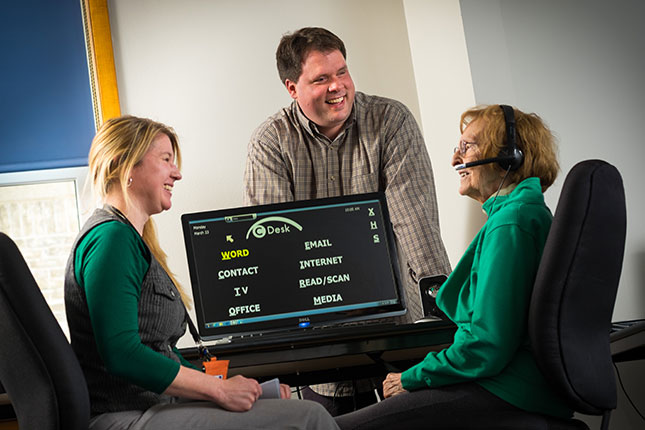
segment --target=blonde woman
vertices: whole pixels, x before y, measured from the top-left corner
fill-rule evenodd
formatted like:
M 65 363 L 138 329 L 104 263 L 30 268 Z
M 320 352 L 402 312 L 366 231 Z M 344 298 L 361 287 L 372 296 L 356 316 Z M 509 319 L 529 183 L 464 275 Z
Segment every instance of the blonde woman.
M 159 246 L 150 216 L 170 209 L 174 183 L 182 178 L 178 165 L 181 160 L 177 136 L 171 128 L 149 119 L 125 116 L 106 121 L 94 138 L 89 155 L 89 171 L 94 190 L 105 205 L 93 213 L 83 227 L 74 243 L 67 267 L 65 283 L 65 299 L 72 344 L 88 383 L 91 406 L 91 429 L 186 429 L 294 428 L 331 429 L 338 427 L 322 407 L 313 402 L 293 400 L 258 400 L 262 390 L 257 380 L 236 376 L 223 380 L 202 373 L 183 358 L 176 347 L 177 340 L 185 333 L 187 317 L 181 289 L 166 266 L 166 257 Z M 290 388 L 284 384 L 281 389 L 282 399 L 290 398 Z

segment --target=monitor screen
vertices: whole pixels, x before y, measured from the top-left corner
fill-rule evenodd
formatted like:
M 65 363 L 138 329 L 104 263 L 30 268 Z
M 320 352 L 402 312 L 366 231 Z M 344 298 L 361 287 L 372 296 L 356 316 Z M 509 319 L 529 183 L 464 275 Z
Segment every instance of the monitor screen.
M 333 325 L 343 322 L 379 318 L 406 313 L 400 286 L 397 255 L 385 198 L 383 192 L 358 195 L 183 214 L 182 222 L 199 333 L 206 339 L 279 330 L 288 330 L 319 325 Z

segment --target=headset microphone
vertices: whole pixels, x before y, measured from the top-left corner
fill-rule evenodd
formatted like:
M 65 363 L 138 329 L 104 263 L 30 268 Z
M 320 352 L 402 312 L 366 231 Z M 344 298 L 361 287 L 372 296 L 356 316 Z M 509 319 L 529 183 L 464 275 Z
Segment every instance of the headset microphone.
M 513 171 L 518 169 L 521 165 L 524 159 L 524 155 L 517 145 L 516 138 L 516 126 L 515 122 L 514 111 L 512 107 L 507 105 L 499 105 L 504 114 L 506 131 L 506 144 L 497 157 L 488 158 L 467 163 L 463 163 L 455 166 L 455 170 L 460 170 L 485 164 L 493 163 L 497 162 L 503 170 Z
M 486 164 L 498 162 L 507 162 L 511 160 L 509 157 L 495 157 L 491 158 L 488 158 L 467 163 L 459 164 L 455 166 L 455 170 L 461 170 L 465 168 L 468 168 Z

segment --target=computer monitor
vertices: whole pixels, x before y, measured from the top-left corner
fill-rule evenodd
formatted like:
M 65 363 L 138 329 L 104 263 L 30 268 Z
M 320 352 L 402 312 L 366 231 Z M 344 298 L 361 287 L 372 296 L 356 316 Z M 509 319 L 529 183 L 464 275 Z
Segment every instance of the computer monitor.
M 351 321 L 367 320 L 404 314 L 406 310 L 401 287 L 397 254 L 385 197 L 382 192 L 357 195 L 192 213 L 181 216 L 199 332 L 205 340 L 245 334 L 289 330 L 320 325 L 335 325 Z

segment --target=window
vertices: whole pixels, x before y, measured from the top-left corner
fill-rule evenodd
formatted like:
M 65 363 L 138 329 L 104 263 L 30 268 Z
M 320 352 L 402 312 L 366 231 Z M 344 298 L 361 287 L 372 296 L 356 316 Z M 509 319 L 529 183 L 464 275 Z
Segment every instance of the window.
M 64 279 L 65 267 L 73 241 L 78 233 L 81 220 L 81 195 L 87 171 L 87 167 L 0 174 L 0 230 L 8 235 L 17 244 L 54 315 L 69 339 L 64 303 Z

